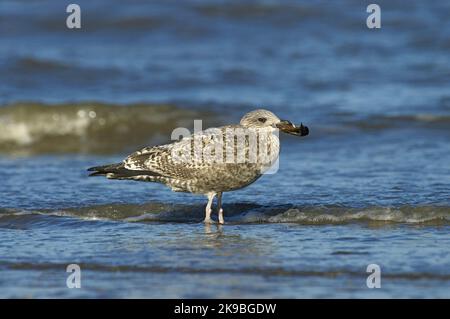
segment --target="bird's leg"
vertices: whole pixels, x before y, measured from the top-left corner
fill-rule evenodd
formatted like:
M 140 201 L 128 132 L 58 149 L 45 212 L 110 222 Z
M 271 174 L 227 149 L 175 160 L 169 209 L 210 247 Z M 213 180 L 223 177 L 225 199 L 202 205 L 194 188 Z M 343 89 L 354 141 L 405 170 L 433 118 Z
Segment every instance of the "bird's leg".
M 218 218 L 219 224 L 224 224 L 223 210 L 222 207 L 222 192 L 220 192 L 216 195 L 218 196 L 217 202 L 218 214 Z
M 204 223 L 213 223 L 213 221 L 210 216 L 211 216 L 211 214 L 212 208 L 211 210 L 213 200 L 216 194 L 211 192 L 207 194 L 208 198 L 208 202 L 205 211 L 205 216 Z

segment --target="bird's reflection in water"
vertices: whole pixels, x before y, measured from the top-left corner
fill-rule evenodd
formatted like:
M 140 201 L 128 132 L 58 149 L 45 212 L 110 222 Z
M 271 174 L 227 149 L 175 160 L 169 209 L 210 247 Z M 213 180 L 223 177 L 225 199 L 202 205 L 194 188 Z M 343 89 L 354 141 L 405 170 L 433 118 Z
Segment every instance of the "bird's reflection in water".
M 204 236 L 202 236 L 202 238 L 201 242 L 203 246 L 203 247 L 207 248 L 222 249 L 227 245 L 227 240 L 224 231 L 223 225 L 219 224 L 204 223 Z
M 196 241 L 196 245 L 201 244 L 203 248 L 213 249 L 216 254 L 226 256 L 234 256 L 236 257 L 242 255 L 246 258 L 250 255 L 257 256 L 263 255 L 272 245 L 266 240 L 256 239 L 251 236 L 244 236 L 237 231 L 234 225 L 208 224 L 204 224 L 204 234 Z
M 223 226 L 224 225 L 216 223 L 218 224 L 205 223 L 204 226 L 204 231 L 206 235 L 212 235 L 215 237 L 213 238 L 218 238 L 222 236 L 223 234 Z

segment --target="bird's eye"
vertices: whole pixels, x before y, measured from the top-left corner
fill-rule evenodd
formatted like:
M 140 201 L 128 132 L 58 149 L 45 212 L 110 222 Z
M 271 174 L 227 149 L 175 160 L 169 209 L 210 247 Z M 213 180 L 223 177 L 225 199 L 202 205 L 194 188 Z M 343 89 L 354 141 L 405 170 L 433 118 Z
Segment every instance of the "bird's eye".
M 258 121 L 262 123 L 264 123 L 268 120 L 267 119 L 262 117 L 263 118 L 258 118 Z

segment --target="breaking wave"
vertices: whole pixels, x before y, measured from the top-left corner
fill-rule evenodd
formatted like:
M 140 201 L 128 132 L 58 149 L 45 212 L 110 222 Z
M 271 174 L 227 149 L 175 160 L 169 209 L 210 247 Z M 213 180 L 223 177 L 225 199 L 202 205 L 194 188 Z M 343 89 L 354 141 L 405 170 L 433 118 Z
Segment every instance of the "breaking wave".
M 185 108 L 170 104 L 158 104 L 146 103 L 123 105 L 94 102 L 55 104 L 31 103 L 18 103 L 0 107 L 0 154 L 24 155 L 77 153 L 86 154 L 113 154 L 133 151 L 142 146 L 168 142 L 173 129 L 177 127 L 192 127 L 194 119 L 203 119 L 205 128 L 222 124 L 233 119 L 225 119 L 223 115 L 219 115 L 217 111 L 209 111 L 205 107 Z M 337 130 L 342 133 L 354 132 L 354 129 L 363 130 L 393 129 L 405 127 L 447 131 L 450 127 L 450 116 L 445 114 L 379 115 L 374 115 L 359 119 L 356 114 L 332 114 L 336 119 L 333 125 L 315 125 L 315 136 L 327 134 L 332 130 Z
M 166 141 L 175 127 L 191 127 L 194 119 L 202 118 L 207 120 L 211 117 L 211 113 L 184 109 L 171 105 L 149 104 L 116 105 L 92 102 L 87 103 L 49 105 L 34 103 L 19 103 L 0 108 L 0 126 L 2 130 L 0 137 L 0 153 L 27 155 L 50 153 L 79 153 L 106 154 L 124 151 L 131 147 L 136 147 L 147 144 L 149 141 L 158 142 Z
M 383 207 L 378 206 L 362 208 L 355 208 L 336 206 L 312 206 L 296 207 L 287 205 L 283 206 L 261 206 L 253 204 L 242 203 L 227 205 L 225 207 L 226 222 L 230 224 L 273 223 L 290 223 L 304 225 L 336 225 L 354 223 L 364 223 L 372 225 L 400 224 L 450 226 L 450 207 L 444 206 L 417 206 Z M 72 224 L 78 220 L 137 222 L 161 222 L 200 223 L 204 217 L 204 207 L 200 205 L 190 205 L 155 203 L 148 203 L 143 205 L 123 204 L 115 204 L 76 208 L 71 208 L 56 210 L 34 211 L 22 211 L 10 209 L 0 209 L 0 227 L 6 228 L 38 224 L 68 223 Z M 62 219 L 57 217 L 69 217 L 72 219 Z

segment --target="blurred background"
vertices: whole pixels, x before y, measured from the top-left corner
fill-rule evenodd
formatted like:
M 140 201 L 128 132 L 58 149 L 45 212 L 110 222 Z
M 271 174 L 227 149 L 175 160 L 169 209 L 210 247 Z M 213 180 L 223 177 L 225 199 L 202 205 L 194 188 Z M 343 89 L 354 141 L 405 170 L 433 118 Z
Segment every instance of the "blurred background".
M 450 202 L 450 1 L 375 1 L 381 8 L 381 29 L 368 29 L 366 6 L 374 1 L 345 0 L 341 1 L 217 1 L 213 0 L 153 1 L 75 1 L 81 8 L 81 29 L 66 28 L 68 2 L 53 0 L 4 0 L 0 4 L 0 227 L 1 255 L 0 269 L 4 274 L 2 296 L 72 296 L 73 291 L 61 286 L 55 274 L 67 263 L 77 260 L 103 276 L 92 288 L 73 296 L 158 297 L 295 297 L 346 296 L 449 297 L 449 290 L 440 284 L 450 280 L 449 236 Z M 200 222 L 205 198 L 172 193 L 160 185 L 88 179 L 84 169 L 94 165 L 117 161 L 140 147 L 169 141 L 172 130 L 180 126 L 192 128 L 194 119 L 202 119 L 205 127 L 238 121 L 245 112 L 258 108 L 269 108 L 281 118 L 308 125 L 311 135 L 304 139 L 284 136 L 279 173 L 264 177 L 249 188 L 223 196 L 231 225 L 224 230 L 229 235 L 205 235 Z M 386 264 L 393 278 L 408 278 L 379 293 L 361 289 L 354 274 L 375 259 Z M 217 272 L 228 282 L 220 287 L 211 273 L 200 290 L 196 271 L 181 272 L 177 269 L 197 269 L 203 264 L 212 273 Z M 137 265 L 144 266 L 148 283 L 139 274 L 124 283 L 119 278 Z M 178 282 L 153 273 L 168 263 L 173 266 Z M 123 284 L 121 292 L 111 293 L 111 275 Z M 160 288 L 157 294 L 135 285 L 143 282 Z M 385 226 L 374 229 L 351 224 L 355 221 Z M 324 272 L 311 279 L 306 275 L 311 269 Z M 342 271 L 345 281 L 329 282 L 331 276 L 340 276 Z M 243 271 L 230 274 L 227 266 Z M 174 238 L 183 238 L 184 244 L 175 244 Z M 259 274 L 257 279 L 248 277 L 248 272 Z

